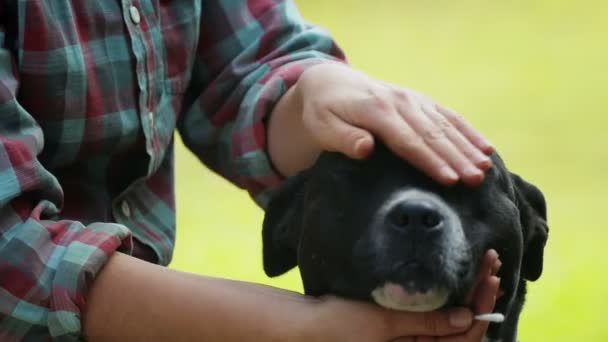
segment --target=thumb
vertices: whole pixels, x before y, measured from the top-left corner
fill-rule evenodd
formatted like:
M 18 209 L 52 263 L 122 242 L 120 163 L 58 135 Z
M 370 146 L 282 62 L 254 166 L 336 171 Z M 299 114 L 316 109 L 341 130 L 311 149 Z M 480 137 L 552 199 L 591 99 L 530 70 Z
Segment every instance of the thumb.
M 348 142 L 352 147 L 352 154 L 348 155 L 352 158 L 359 159 L 367 158 L 372 151 L 374 144 L 374 140 L 372 136 L 368 132 L 358 128 L 352 127 L 354 131 L 355 130 L 362 131 L 352 134 L 357 136 L 353 143 Z
M 452 308 L 442 310 L 426 312 L 398 312 L 394 318 L 395 322 L 391 322 L 391 328 L 396 329 L 391 336 L 442 336 L 451 335 L 465 331 L 470 327 L 473 321 L 473 314 L 469 309 L 463 308 Z
M 374 144 L 374 137 L 367 131 L 351 124 L 334 115 L 327 115 L 321 120 L 314 121 L 311 126 L 311 130 L 316 137 L 323 149 L 330 151 L 334 151 L 342 153 L 353 159 L 364 159 L 372 152 Z

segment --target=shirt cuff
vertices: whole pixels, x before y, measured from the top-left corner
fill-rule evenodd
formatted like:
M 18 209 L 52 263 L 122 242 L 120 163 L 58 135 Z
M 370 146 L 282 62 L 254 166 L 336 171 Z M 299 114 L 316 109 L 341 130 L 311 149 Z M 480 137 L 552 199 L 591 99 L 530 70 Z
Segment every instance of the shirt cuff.
M 266 122 L 273 109 L 280 99 L 297 80 L 306 69 L 315 65 L 327 63 L 346 63 L 341 59 L 328 55 L 318 58 L 310 58 L 288 63 L 273 70 L 259 80 L 245 96 L 239 117 L 248 121 L 241 129 L 235 129 L 231 138 L 231 153 L 234 164 L 233 170 L 237 172 L 235 182 L 248 190 L 258 205 L 265 209 L 269 198 L 269 193 L 282 182 L 283 177 L 273 165 L 268 152 Z M 240 126 L 237 121 L 236 126 Z
M 4 215 L 1 221 L 7 224 L 4 236 L 5 240 L 0 249 L 0 314 L 6 315 L 3 324 L 4 328 L 0 330 L 0 336 L 11 336 L 19 340 L 28 340 L 43 336 L 49 336 L 55 340 L 80 340 L 82 336 L 81 318 L 86 302 L 87 292 L 98 273 L 114 252 L 118 250 L 130 254 L 132 250 L 132 242 L 130 230 L 123 225 L 108 223 L 93 223 L 87 226 L 75 221 L 53 221 L 39 220 L 40 210 L 44 205 L 44 201 L 24 220 L 19 219 L 15 213 Z

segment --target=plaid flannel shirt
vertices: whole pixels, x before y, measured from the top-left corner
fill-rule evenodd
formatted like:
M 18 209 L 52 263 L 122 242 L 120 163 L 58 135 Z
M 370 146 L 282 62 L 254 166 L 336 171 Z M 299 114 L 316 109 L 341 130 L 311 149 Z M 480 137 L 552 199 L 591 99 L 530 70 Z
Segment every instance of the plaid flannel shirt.
M 277 0 L 159 0 L 155 1 L 133 0 L 103 1 L 75 0 L 13 0 L 0 2 L 0 340 L 76 340 L 81 338 L 80 314 L 86 299 L 86 290 L 100 268 L 116 249 L 136 255 L 138 243 L 152 251 L 157 262 L 166 266 L 171 259 L 175 235 L 173 132 L 177 128 L 187 146 L 209 167 L 259 198 L 281 180 L 271 166 L 266 152 L 265 119 L 279 98 L 307 66 L 344 57 L 329 36 L 322 30 L 304 22 L 292 2 Z

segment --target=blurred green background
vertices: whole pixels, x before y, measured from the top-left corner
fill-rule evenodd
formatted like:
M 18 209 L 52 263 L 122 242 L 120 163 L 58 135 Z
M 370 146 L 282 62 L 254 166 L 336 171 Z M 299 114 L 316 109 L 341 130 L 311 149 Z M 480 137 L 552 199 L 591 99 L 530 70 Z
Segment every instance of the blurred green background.
M 366 1 L 360 0 L 302 0 L 297 2 L 306 19 L 329 29 L 348 55 L 353 65 L 376 77 L 425 92 L 444 104 L 461 112 L 494 143 L 510 168 L 541 188 L 548 199 L 550 233 L 545 258 L 545 271 L 540 280 L 532 284 L 522 318 L 520 337 L 521 341 L 608 341 L 608 328 L 604 315 L 608 302 L 608 261 L 603 252 L 607 249 L 608 235 L 602 214 L 608 214 L 605 196 L 608 189 L 607 97 L 608 71 L 608 1 L 581 0 L 577 1 L 543 0 L 512 1 L 452 0 L 423 1 L 397 0 Z M 177 246 L 172 267 L 181 270 L 270 284 L 300 291 L 299 276 L 295 271 L 278 279 L 267 279 L 262 270 L 260 237 L 262 214 L 247 195 L 204 169 L 181 145 L 177 152 L 178 231 Z

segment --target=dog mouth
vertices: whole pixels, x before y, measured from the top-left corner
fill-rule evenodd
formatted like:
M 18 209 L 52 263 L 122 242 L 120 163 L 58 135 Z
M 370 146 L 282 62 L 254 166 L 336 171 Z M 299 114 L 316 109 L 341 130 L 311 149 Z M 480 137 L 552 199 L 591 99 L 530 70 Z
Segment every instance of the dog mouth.
M 438 309 L 446 304 L 450 296 L 450 292 L 447 288 L 441 287 L 433 287 L 423 292 L 417 291 L 409 291 L 399 284 L 388 282 L 372 291 L 372 297 L 377 304 L 388 309 L 404 311 L 412 311 L 417 312 L 432 311 Z
M 416 290 L 409 290 L 402 285 L 391 282 L 387 282 L 382 285 L 374 289 L 371 294 L 375 302 L 381 306 L 390 309 L 403 311 L 422 312 L 435 310 L 445 305 L 448 301 L 451 292 L 446 287 L 432 287 L 424 291 Z M 413 288 L 411 285 L 406 287 Z
M 395 310 L 417 312 L 432 311 L 444 306 L 459 292 L 457 284 L 464 280 L 454 276 L 453 270 L 449 272 L 443 267 L 432 267 L 428 263 L 417 260 L 401 261 L 392 264 L 391 271 L 379 278 L 376 286 L 371 292 L 372 299 L 378 304 L 383 307 Z

